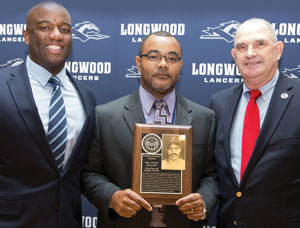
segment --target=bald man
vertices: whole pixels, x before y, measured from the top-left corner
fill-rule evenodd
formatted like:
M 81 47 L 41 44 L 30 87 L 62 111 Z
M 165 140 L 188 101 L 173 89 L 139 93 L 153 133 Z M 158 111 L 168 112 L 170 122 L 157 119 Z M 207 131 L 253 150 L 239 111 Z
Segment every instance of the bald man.
M 212 97 L 211 106 L 217 115 L 217 129 L 215 149 L 215 155 L 217 167 L 219 190 L 219 197 L 218 228 L 293 228 L 300 227 L 300 213 L 299 209 L 300 201 L 300 171 L 299 167 L 300 153 L 300 124 L 299 120 L 300 106 L 300 80 L 288 78 L 278 70 L 278 62 L 281 57 L 283 49 L 283 43 L 277 40 L 276 34 L 271 24 L 266 20 L 259 18 L 253 18 L 244 22 L 238 29 L 235 35 L 234 46 L 231 53 L 245 82 L 216 94 Z M 250 119 L 256 116 L 254 121 Z
M 71 19 L 67 10 L 59 4 L 54 2 L 43 2 L 31 8 L 27 15 L 27 26 L 24 32 L 25 42 L 29 49 L 29 53 L 24 64 L 16 67 L 7 68 L 0 71 L 0 144 L 1 148 L 0 165 L 0 227 L 7 228 L 82 228 L 81 217 L 81 207 L 80 176 L 90 139 L 94 116 L 95 98 L 89 89 L 76 82 L 65 68 L 65 62 L 71 51 L 72 43 Z

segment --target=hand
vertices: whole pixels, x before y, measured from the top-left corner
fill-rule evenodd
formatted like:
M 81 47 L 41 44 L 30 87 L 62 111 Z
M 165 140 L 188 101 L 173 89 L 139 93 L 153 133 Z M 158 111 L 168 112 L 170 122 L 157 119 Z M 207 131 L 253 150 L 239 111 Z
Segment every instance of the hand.
M 203 215 L 203 206 L 204 208 L 202 197 L 199 193 L 192 193 L 176 201 L 175 205 L 178 206 L 179 210 L 184 214 L 186 214 L 188 218 L 194 221 L 200 221 Z
M 122 216 L 126 218 L 130 218 L 138 212 L 143 207 L 150 212 L 152 209 L 151 205 L 144 199 L 136 193 L 130 189 L 126 189 L 124 190 L 120 190 L 115 192 L 112 196 L 110 202 L 110 207 L 113 208 L 115 212 Z

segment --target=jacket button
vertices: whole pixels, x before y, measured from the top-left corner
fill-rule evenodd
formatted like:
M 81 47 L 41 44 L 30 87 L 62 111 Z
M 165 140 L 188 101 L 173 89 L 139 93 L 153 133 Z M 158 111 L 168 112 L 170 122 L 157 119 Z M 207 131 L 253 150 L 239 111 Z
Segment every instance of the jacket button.
M 240 191 L 236 193 L 236 195 L 239 199 L 242 195 L 242 191 L 241 193 Z

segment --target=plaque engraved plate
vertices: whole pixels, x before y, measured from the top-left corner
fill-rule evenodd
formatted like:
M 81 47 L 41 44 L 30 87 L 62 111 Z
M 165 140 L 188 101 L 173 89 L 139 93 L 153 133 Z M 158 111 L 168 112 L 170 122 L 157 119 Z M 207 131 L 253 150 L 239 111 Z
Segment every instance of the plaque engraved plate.
M 136 124 L 135 124 L 134 135 L 133 167 L 132 174 L 132 189 L 144 198 L 150 203 L 154 204 L 173 205 L 175 204 L 176 200 L 191 193 L 192 179 L 192 126 L 172 125 Z

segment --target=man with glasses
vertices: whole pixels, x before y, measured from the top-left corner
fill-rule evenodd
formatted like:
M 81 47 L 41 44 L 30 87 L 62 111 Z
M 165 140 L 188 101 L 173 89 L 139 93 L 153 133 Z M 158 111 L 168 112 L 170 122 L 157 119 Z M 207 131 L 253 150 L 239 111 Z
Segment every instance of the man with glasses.
M 82 177 L 82 183 L 83 193 L 95 206 L 98 210 L 98 227 L 104 228 L 117 227 L 176 227 L 180 228 L 185 227 L 202 227 L 206 220 L 206 215 L 211 213 L 217 201 L 216 176 L 213 154 L 215 127 L 215 119 L 214 112 L 187 99 L 175 92 L 175 87 L 178 80 L 183 61 L 181 57 L 182 53 L 180 44 L 172 35 L 166 32 L 155 32 L 144 39 L 139 50 L 139 54 L 136 58 L 137 67 L 141 75 L 141 85 L 136 92 L 96 108 L 96 126 L 89 154 Z M 134 123 L 156 123 L 154 105 L 159 101 L 164 103 L 165 124 L 188 125 L 193 125 L 193 172 L 192 187 L 193 193 L 178 200 L 174 206 L 163 206 L 155 207 L 131 190 L 133 135 Z

